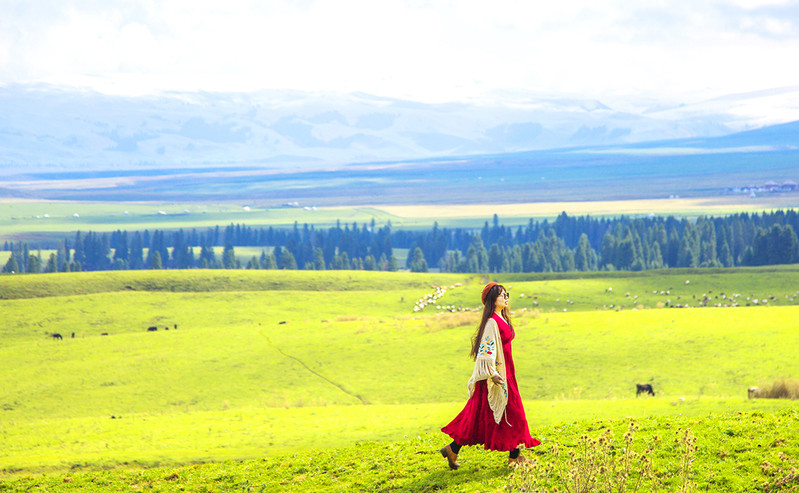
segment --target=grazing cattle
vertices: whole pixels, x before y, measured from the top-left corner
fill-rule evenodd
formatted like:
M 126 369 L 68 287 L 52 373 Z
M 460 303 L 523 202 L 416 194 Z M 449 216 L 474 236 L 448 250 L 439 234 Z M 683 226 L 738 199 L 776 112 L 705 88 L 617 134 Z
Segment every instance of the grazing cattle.
M 152 327 L 148 327 L 147 331 L 154 332 L 152 331 L 156 331 L 159 329 L 155 326 L 150 326 Z
M 54 333 L 50 336 L 55 340 L 61 340 L 63 339 L 61 334 L 57 333 Z
M 102 333 L 99 335 L 103 336 L 107 336 L 110 334 L 106 333 Z
M 759 395 L 760 390 L 757 386 L 753 386 L 748 388 L 748 398 L 750 399 L 757 398 Z
M 655 394 L 651 385 L 652 384 L 636 384 L 637 392 L 636 390 L 636 394 L 637 398 L 641 393 L 647 393 L 653 396 L 655 395 Z
M 71 337 L 74 338 L 75 338 L 75 334 L 76 333 L 72 332 Z
M 279 324 L 285 324 L 288 322 L 284 321 L 280 321 Z
M 176 324 L 174 324 L 174 330 L 177 330 L 178 329 L 178 325 Z
M 168 331 L 169 329 L 168 325 L 167 328 L 166 326 L 164 330 Z

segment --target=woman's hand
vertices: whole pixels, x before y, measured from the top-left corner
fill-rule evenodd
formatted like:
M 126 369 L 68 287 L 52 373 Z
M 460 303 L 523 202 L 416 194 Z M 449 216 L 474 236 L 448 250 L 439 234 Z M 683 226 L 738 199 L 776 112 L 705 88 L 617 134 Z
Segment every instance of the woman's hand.
M 496 374 L 491 377 L 491 378 L 494 384 L 495 384 L 499 385 L 504 383 L 504 381 L 502 377 L 498 374 Z

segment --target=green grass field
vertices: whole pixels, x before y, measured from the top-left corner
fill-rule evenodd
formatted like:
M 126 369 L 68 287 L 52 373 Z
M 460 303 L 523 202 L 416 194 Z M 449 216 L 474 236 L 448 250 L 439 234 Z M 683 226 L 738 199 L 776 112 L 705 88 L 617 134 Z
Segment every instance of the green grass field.
M 243 490 L 245 486 L 305 490 L 354 488 L 430 491 L 444 487 L 459 491 L 500 491 L 509 479 L 503 456 L 469 448 L 462 453 L 469 465 L 451 475 L 435 452 L 447 439 L 437 431 L 462 408 L 472 364 L 467 355 L 479 312 L 449 312 L 445 307 L 477 308 L 484 279 L 479 276 L 341 271 L 136 271 L 0 276 L 0 489 L 84 489 Z M 791 401 L 747 399 L 747 387 L 799 375 L 795 348 L 799 342 L 799 266 L 761 268 L 546 275 L 498 275 L 509 289 L 517 333 L 513 348 L 520 388 L 534 436 L 571 443 L 601 420 L 619 428 L 628 416 L 638 417 L 649 431 L 690 425 L 699 439 L 697 478 L 706 485 L 727 484 L 733 492 L 770 479 L 759 468 L 759 460 L 781 452 L 797 455 L 796 404 Z M 436 285 L 450 287 L 436 305 L 414 313 L 413 306 Z M 652 383 L 658 396 L 635 398 L 635 383 Z M 380 468 L 383 446 L 395 460 Z M 755 465 L 742 473 L 733 462 Z
M 291 227 L 295 222 L 324 228 L 336 225 L 337 220 L 344 224 L 367 224 L 374 220 L 377 226 L 382 227 L 390 221 L 394 229 L 429 229 L 435 221 L 442 227 L 479 228 L 496 213 L 507 226 L 526 225 L 531 218 L 538 220 L 553 219 L 564 211 L 571 215 L 609 216 L 654 214 L 693 218 L 704 214 L 721 216 L 744 211 L 751 213 L 779 209 L 797 208 L 796 198 L 791 195 L 775 195 L 752 200 L 742 196 L 732 196 L 698 199 L 670 199 L 488 204 L 473 205 L 443 204 L 432 206 L 384 206 L 299 208 L 258 205 L 250 203 L 137 203 L 0 200 L 0 240 L 59 240 L 78 231 L 110 232 L 117 230 L 137 231 L 152 230 L 203 229 L 216 226 L 224 227 L 232 223 L 258 227 Z
M 390 220 L 398 225 L 404 222 L 401 218 L 372 207 L 329 207 L 314 209 L 287 207 L 258 207 L 252 204 L 154 203 L 58 202 L 24 201 L 0 201 L 0 239 L 54 237 L 59 238 L 77 231 L 111 232 L 116 230 L 141 231 L 147 229 L 151 230 L 203 229 L 216 226 L 224 227 L 232 223 L 268 227 L 291 227 L 295 222 L 325 227 L 334 226 L 339 219 L 342 224 L 369 223 L 374 219 L 381 226 Z M 417 222 L 425 225 L 433 222 L 426 220 Z

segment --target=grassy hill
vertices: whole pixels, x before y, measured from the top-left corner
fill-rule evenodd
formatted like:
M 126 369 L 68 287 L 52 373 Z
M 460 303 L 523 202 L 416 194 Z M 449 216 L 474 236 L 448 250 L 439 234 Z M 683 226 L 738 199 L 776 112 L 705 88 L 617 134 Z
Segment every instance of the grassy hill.
M 472 370 L 467 348 L 479 316 L 474 310 L 484 280 L 478 276 L 334 271 L 130 271 L 0 277 L 0 375 L 0 466 L 11 488 L 75 488 L 99 477 L 118 490 L 132 487 L 233 489 L 285 482 L 298 489 L 334 488 L 345 483 L 364 490 L 372 479 L 387 489 L 453 487 L 473 491 L 478 483 L 499 490 L 508 479 L 499 457 L 468 448 L 473 474 L 446 475 L 434 453 L 447 438 L 435 431 L 455 416 L 465 402 L 465 382 Z M 653 271 L 633 274 L 504 275 L 497 278 L 509 288 L 517 333 L 513 348 L 520 387 L 534 435 L 571 443 L 597 421 L 611 420 L 619 428 L 628 415 L 650 420 L 648 427 L 687 426 L 712 438 L 720 431 L 716 420 L 735 422 L 738 431 L 754 416 L 770 426 L 750 433 L 758 443 L 775 433 L 786 440 L 767 453 L 796 450 L 795 433 L 776 432 L 778 422 L 793 423 L 794 402 L 746 399 L 746 388 L 779 377 L 797 377 L 799 365 L 792 350 L 799 342 L 799 297 L 796 266 L 749 269 Z M 735 443 L 723 447 L 730 459 L 719 460 L 719 448 L 706 444 L 702 463 L 708 473 L 731 475 L 722 462 L 744 457 L 745 432 L 735 431 Z M 434 291 L 433 285 L 449 288 L 437 302 L 414 312 L 415 302 Z M 637 382 L 652 383 L 658 396 L 635 399 Z M 381 468 L 383 447 L 399 461 Z M 40 479 L 20 479 L 37 471 L 56 475 Z M 219 462 L 266 457 L 252 462 Z M 196 468 L 184 464 L 213 462 Z M 99 476 L 94 470 L 115 469 Z M 57 331 L 64 340 L 50 338 Z

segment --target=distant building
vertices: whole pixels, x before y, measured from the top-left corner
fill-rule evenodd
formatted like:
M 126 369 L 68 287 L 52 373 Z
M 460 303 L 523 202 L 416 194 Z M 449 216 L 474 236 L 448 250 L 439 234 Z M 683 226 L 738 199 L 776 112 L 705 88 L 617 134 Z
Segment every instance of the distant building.
M 794 181 L 790 180 L 785 180 L 780 187 L 781 191 L 789 192 L 796 191 L 799 189 L 799 185 Z
M 776 182 L 772 181 L 768 181 L 763 186 L 766 191 L 771 192 L 779 190 L 780 187 Z

